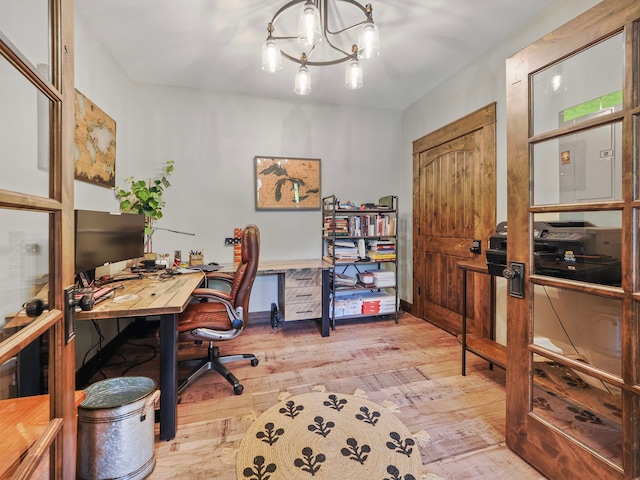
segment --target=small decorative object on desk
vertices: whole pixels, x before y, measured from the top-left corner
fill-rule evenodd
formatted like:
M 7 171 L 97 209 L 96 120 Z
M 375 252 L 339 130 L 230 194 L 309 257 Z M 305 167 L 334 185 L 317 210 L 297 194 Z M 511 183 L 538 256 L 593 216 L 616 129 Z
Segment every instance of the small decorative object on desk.
M 241 248 L 242 228 L 234 228 L 234 263 L 239 263 L 241 260 Z
M 201 251 L 191 251 L 189 257 L 189 265 L 193 266 L 196 265 L 202 265 L 204 262 L 203 258 L 204 259 L 203 255 Z

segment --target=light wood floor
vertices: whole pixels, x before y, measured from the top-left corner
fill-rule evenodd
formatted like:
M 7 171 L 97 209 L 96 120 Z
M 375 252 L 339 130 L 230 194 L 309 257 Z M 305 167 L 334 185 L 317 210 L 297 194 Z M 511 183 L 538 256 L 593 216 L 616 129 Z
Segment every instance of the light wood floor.
M 357 389 L 363 390 L 371 401 L 381 404 L 387 399 L 400 407 L 397 415 L 413 433 L 424 429 L 431 440 L 420 449 L 425 470 L 446 479 L 505 480 L 545 479 L 504 445 L 505 413 L 505 372 L 499 369 L 490 370 L 485 362 L 471 354 L 467 355 L 467 375 L 463 377 L 460 372 L 461 348 L 455 337 L 424 321 L 403 312 L 397 325 L 391 320 L 341 321 L 328 338 L 321 337 L 316 323 L 311 321 L 283 323 L 276 331 L 264 323 L 249 325 L 242 336 L 230 342 L 219 343 L 223 353 L 254 353 L 261 362 L 255 368 L 244 362 L 229 364 L 232 370 L 245 386 L 244 394 L 236 396 L 223 378 L 211 371 L 184 391 L 178 410 L 178 435 L 171 441 L 156 441 L 157 464 L 150 479 L 208 479 L 235 480 L 234 455 L 251 418 L 277 403 L 280 392 L 287 391 L 296 394 L 312 391 L 315 386 L 324 386 L 327 391 L 351 394 Z M 157 378 L 157 358 L 125 373 Z M 126 345 L 119 352 L 130 361 L 136 361 L 148 354 L 142 348 Z M 127 366 L 126 362 L 104 370 L 107 375 L 119 375 Z M 193 348 L 187 348 L 179 355 L 192 356 Z M 144 343 L 144 339 L 133 339 L 130 343 Z M 111 363 L 118 363 L 120 358 L 114 357 Z M 153 336 L 147 343 L 154 343 Z

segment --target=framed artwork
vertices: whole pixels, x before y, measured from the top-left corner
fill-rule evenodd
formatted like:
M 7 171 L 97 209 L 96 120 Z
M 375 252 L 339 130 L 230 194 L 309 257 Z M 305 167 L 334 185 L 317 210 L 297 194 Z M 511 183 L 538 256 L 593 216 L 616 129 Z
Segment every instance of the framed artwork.
M 255 186 L 256 210 L 319 210 L 321 205 L 320 188 L 320 159 L 291 158 L 279 157 L 267 157 L 255 156 Z
M 75 179 L 111 188 L 115 186 L 115 172 L 116 124 L 114 120 L 76 89 L 75 94 L 75 129 L 74 133 L 75 153 Z

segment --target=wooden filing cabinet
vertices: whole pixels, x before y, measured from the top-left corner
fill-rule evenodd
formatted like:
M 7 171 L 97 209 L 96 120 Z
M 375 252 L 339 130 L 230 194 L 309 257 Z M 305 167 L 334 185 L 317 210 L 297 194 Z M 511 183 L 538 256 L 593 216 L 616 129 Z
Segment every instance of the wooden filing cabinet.
M 322 318 L 322 270 L 318 268 L 301 268 L 299 269 L 288 269 L 281 275 L 279 275 L 278 280 L 279 303 L 282 316 L 285 321 L 293 321 L 297 320 Z

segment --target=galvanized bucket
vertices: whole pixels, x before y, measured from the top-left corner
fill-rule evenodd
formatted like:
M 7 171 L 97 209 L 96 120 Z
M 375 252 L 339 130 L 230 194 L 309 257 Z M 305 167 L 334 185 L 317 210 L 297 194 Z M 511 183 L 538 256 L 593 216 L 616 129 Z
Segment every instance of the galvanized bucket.
M 86 399 L 79 405 L 78 416 L 78 445 L 77 478 L 85 480 L 129 480 L 146 478 L 153 470 L 155 466 L 154 429 L 154 406 L 160 394 L 155 381 L 146 377 L 120 377 L 96 382 L 85 389 Z

